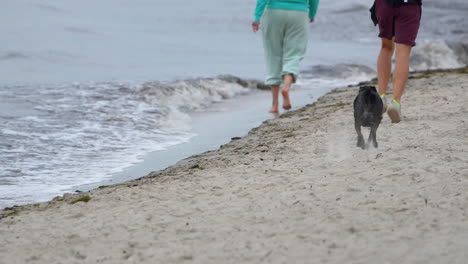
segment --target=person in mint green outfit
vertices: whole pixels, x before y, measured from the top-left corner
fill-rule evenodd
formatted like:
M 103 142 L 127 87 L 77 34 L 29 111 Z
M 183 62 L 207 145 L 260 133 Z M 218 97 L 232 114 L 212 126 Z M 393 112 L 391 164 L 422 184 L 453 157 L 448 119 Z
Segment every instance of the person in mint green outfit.
M 260 29 L 261 24 L 266 61 L 267 75 L 265 84 L 271 86 L 272 96 L 272 107 L 270 112 L 274 113 L 278 113 L 278 101 L 280 85 L 283 84 L 281 92 L 283 99 L 283 109 L 288 110 L 291 108 L 289 93 L 291 86 L 297 79 L 299 72 L 299 63 L 303 58 L 306 52 L 308 39 L 308 23 L 314 21 L 318 6 L 319 0 L 257 0 L 257 3 L 252 24 L 253 31 L 256 32 Z

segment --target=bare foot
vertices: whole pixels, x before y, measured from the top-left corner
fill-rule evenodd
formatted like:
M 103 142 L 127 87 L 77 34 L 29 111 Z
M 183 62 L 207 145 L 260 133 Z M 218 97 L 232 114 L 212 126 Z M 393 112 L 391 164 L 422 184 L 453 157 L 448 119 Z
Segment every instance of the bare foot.
M 278 108 L 279 107 L 272 107 L 269 112 L 275 114 L 279 113 Z
M 289 95 L 289 91 L 284 89 L 281 92 L 281 93 L 283 97 L 283 109 L 287 110 L 291 109 L 292 106 L 291 105 Z

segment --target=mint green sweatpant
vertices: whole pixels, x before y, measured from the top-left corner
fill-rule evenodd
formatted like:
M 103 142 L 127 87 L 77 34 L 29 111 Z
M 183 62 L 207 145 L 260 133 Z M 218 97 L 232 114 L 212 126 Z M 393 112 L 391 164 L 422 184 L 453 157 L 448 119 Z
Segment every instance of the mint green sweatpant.
M 266 59 L 266 63 L 267 75 L 265 85 L 281 85 L 283 76 L 289 74 L 293 74 L 295 82 L 299 73 L 299 63 L 303 58 L 307 49 L 308 33 L 308 16 L 307 12 L 301 11 L 277 9 L 266 9 L 263 19 L 262 24 L 263 41 Z

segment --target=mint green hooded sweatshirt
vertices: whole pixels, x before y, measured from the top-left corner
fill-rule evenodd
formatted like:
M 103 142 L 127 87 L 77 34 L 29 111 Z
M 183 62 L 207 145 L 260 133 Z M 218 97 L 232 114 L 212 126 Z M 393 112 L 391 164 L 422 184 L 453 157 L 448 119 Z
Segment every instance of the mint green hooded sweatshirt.
M 270 9 L 279 9 L 292 10 L 308 12 L 310 20 L 314 20 L 316 14 L 319 0 L 257 0 L 257 3 L 254 16 L 254 21 L 259 22 L 261 17 L 263 14 L 265 6 Z

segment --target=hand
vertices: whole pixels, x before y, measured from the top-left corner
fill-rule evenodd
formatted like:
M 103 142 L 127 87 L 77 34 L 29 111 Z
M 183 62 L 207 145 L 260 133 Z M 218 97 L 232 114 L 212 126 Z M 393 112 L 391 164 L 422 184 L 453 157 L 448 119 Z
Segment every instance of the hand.
M 313 23 L 314 21 L 314 19 L 310 19 L 310 23 Z
M 260 27 L 260 22 L 252 22 L 252 29 L 254 33 L 258 31 Z

